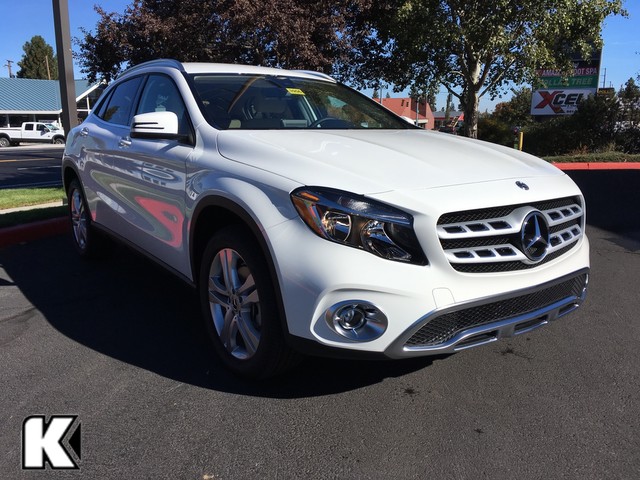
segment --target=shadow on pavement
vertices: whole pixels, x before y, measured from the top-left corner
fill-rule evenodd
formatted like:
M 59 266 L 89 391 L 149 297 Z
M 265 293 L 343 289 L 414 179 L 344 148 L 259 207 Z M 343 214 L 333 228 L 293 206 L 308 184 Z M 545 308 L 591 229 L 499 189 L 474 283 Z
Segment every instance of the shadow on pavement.
M 51 238 L 0 250 L 0 264 L 27 299 L 53 327 L 69 338 L 97 352 L 177 381 L 215 390 L 246 395 L 285 398 L 316 396 L 338 393 L 381 382 L 386 378 L 400 376 L 430 366 L 434 359 L 425 358 L 397 361 L 362 361 L 309 358 L 288 375 L 265 382 L 253 383 L 239 379 L 226 371 L 214 356 L 201 326 L 198 297 L 195 291 L 169 273 L 125 247 L 118 247 L 108 259 L 97 262 L 85 262 L 78 257 L 67 235 Z

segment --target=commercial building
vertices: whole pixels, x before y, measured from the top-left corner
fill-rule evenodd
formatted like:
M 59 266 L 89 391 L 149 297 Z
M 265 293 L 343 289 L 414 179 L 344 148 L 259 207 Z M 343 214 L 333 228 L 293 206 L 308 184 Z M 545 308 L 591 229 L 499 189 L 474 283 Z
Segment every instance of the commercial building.
M 23 122 L 34 121 L 45 121 L 61 125 L 61 117 L 62 111 L 59 82 L 55 80 L 25 79 L 18 78 L 0 78 L 0 126 L 5 127 L 20 126 Z M 103 89 L 100 83 L 91 84 L 85 80 L 75 80 L 75 88 L 79 122 L 86 118 L 93 105 L 100 95 Z

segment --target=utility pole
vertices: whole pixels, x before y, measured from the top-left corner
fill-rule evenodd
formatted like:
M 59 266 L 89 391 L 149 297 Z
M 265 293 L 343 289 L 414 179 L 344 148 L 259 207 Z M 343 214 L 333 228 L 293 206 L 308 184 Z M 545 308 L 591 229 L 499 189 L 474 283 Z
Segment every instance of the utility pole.
M 76 126 L 78 120 L 73 70 L 68 1 L 69 0 L 53 0 L 53 8 L 59 78 L 62 106 L 62 123 L 65 131 L 65 135 L 68 136 L 72 128 Z
M 12 60 L 7 60 L 7 64 L 5 65 L 8 69 L 9 78 L 12 78 L 12 68 L 11 64 L 14 63 Z

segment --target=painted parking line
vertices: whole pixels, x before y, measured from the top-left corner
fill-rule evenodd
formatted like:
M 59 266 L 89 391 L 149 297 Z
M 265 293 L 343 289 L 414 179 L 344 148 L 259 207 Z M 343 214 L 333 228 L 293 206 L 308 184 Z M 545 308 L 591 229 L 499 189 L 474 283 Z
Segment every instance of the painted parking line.
M 15 170 L 19 171 L 23 171 L 27 170 L 32 171 L 32 170 L 53 169 L 59 169 L 62 167 L 59 165 L 55 165 L 51 166 L 42 166 L 24 167 L 20 167 Z
M 54 157 L 47 157 L 45 158 L 37 158 L 17 159 L 10 159 L 0 160 L 0 163 L 15 163 L 19 162 L 40 161 L 48 161 L 57 159 Z

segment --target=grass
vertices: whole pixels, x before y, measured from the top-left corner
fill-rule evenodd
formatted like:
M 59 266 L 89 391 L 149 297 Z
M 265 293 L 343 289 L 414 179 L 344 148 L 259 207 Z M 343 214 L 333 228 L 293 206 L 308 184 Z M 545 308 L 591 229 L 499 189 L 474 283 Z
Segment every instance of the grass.
M 591 162 L 618 163 L 640 162 L 640 154 L 635 155 L 612 151 L 608 152 L 581 154 L 546 157 L 543 158 L 552 163 L 562 163 Z
M 48 188 L 31 188 L 9 189 L 4 189 L 0 190 L 0 210 L 28 206 L 54 202 L 59 201 L 65 197 L 64 191 L 62 187 L 58 187 Z
M 0 210 L 50 203 L 62 200 L 65 195 L 62 187 L 42 187 L 38 188 L 8 189 L 0 189 Z M 22 211 L 0 214 L 0 228 L 15 226 L 37 221 L 62 217 L 67 215 L 67 207 L 63 205 L 54 207 L 38 208 Z

